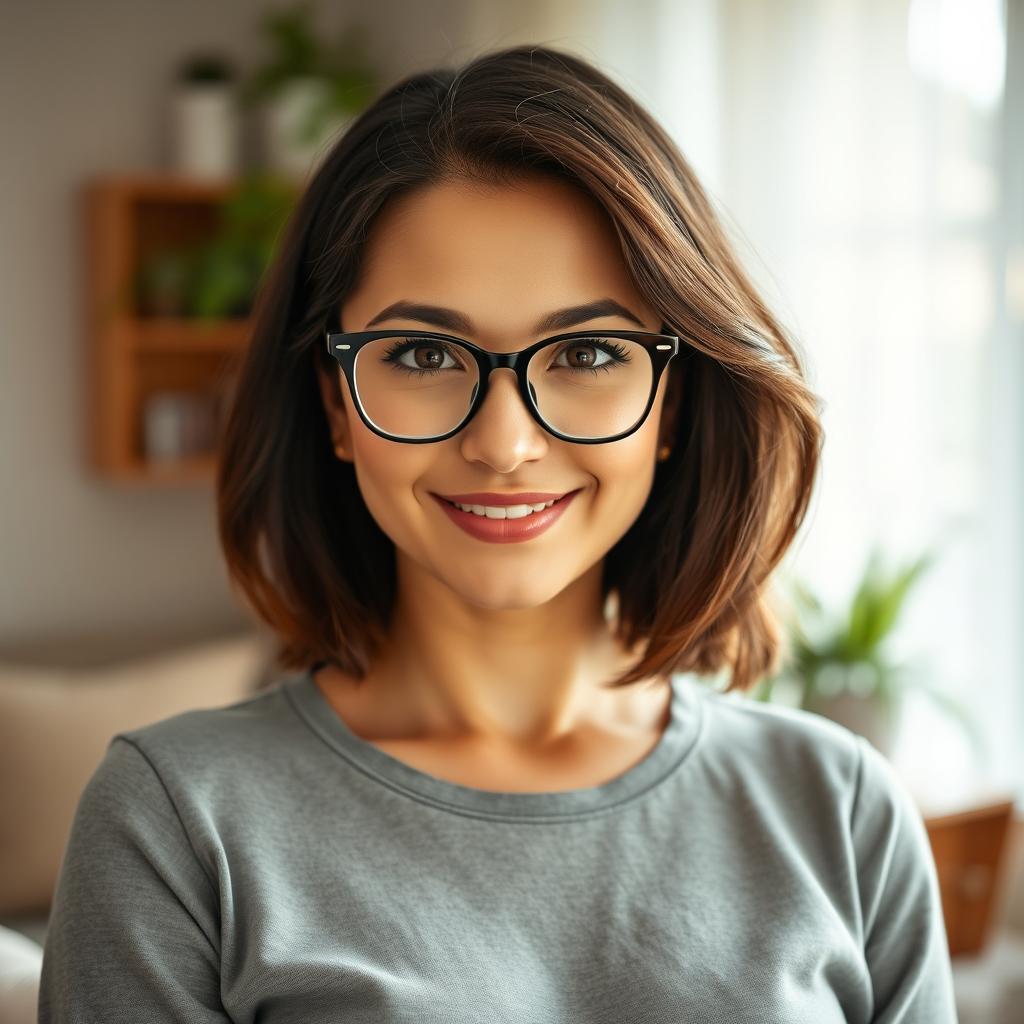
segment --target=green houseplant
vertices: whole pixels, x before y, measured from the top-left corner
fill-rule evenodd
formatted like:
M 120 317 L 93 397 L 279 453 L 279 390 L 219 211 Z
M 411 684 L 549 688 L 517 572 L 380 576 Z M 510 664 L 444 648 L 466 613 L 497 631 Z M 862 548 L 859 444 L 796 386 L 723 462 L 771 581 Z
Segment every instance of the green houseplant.
M 215 237 L 194 252 L 194 272 L 189 293 L 188 309 L 191 315 L 206 318 L 248 315 L 260 280 L 271 260 L 282 228 L 294 201 L 294 196 L 288 185 L 273 175 L 251 173 L 242 177 L 239 184 L 222 206 L 222 228 Z
M 366 57 L 366 37 L 362 27 L 350 24 L 333 44 L 323 42 L 324 34 L 314 26 L 314 9 L 310 3 L 298 3 L 287 9 L 266 14 L 260 23 L 270 48 L 270 58 L 250 75 L 239 92 L 242 107 L 265 106 L 264 142 L 271 167 L 283 174 L 300 175 L 307 171 L 324 142 L 369 102 L 378 86 L 378 77 Z
M 877 546 L 872 551 L 848 609 L 832 614 L 806 584 L 797 579 L 792 586 L 795 616 L 790 625 L 789 651 L 780 671 L 760 682 L 751 695 L 756 700 L 769 702 L 780 683 L 797 694 L 799 707 L 829 717 L 866 736 L 883 754 L 890 755 L 905 696 L 914 688 L 923 693 L 964 728 L 977 751 L 981 742 L 976 722 L 964 706 L 929 682 L 912 664 L 894 662 L 886 650 L 886 641 L 893 631 L 912 588 L 935 559 L 929 551 L 901 567 L 887 571 Z
M 145 312 L 157 315 L 178 315 L 207 319 L 248 315 L 260 280 L 273 256 L 280 232 L 295 200 L 294 190 L 288 182 L 267 173 L 250 173 L 243 176 L 220 208 L 220 228 L 214 236 L 202 242 L 157 253 L 139 269 L 137 283 Z

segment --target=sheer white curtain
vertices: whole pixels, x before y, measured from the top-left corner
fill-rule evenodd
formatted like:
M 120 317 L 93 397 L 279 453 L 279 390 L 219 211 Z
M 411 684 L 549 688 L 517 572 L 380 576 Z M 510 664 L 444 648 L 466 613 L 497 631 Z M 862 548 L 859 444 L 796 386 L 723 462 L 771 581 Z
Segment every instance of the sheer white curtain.
M 977 785 L 1003 787 L 1024 801 L 1024 557 L 1022 553 L 1022 327 L 1012 272 L 1022 233 L 1020 141 L 1019 84 L 1004 74 L 1007 14 L 999 0 L 698 0 L 688 3 L 654 0 L 646 5 L 602 4 L 583 47 L 644 98 L 669 127 L 714 195 L 751 271 L 803 347 L 814 387 L 825 399 L 826 446 L 821 478 L 807 523 L 785 569 L 809 581 L 830 606 L 845 606 L 874 543 L 898 564 L 934 547 L 938 559 L 909 600 L 891 648 L 900 661 L 914 661 L 932 684 L 969 706 L 986 741 L 978 755 L 961 729 L 922 696 L 910 699 L 894 759 L 918 796 L 936 805 L 971 794 Z M 1011 1 L 1011 52 L 1020 57 L 1018 6 Z

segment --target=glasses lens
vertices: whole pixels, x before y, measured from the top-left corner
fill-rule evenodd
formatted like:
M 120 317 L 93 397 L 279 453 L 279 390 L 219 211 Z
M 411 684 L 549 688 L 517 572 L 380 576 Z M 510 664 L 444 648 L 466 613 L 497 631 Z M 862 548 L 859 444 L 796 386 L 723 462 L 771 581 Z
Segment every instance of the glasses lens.
M 374 339 L 360 349 L 355 359 L 355 387 L 364 411 L 373 424 L 386 433 L 405 438 L 426 438 L 448 433 L 464 419 L 475 396 L 479 380 L 479 371 L 471 354 L 461 346 L 435 339 L 397 336 Z
M 626 338 L 607 336 L 556 342 L 536 352 L 527 371 L 531 392 L 543 419 L 558 432 L 582 439 L 594 439 L 617 435 L 635 426 L 643 416 L 650 397 L 652 381 L 652 361 L 644 346 Z
M 651 393 L 652 365 L 648 353 L 640 343 L 613 335 L 555 342 L 535 352 L 527 373 L 531 394 L 543 419 L 559 433 L 582 439 L 597 439 L 623 433 L 636 425 L 643 415 Z M 398 336 L 378 338 L 359 349 L 355 362 L 355 387 L 364 412 L 376 427 L 396 437 L 415 439 L 443 435 L 455 429 L 465 418 L 479 389 L 479 369 L 470 352 L 459 345 L 437 339 Z

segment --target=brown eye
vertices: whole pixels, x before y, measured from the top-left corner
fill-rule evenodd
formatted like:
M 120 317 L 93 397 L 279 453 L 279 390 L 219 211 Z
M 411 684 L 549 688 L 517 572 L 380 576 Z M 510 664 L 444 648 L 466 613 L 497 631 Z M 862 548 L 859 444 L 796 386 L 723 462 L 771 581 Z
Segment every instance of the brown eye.
M 557 351 L 556 360 L 552 365 L 577 371 L 600 371 L 610 372 L 616 367 L 630 363 L 632 360 L 626 348 L 615 339 L 596 339 L 596 338 L 567 343 Z
M 443 350 L 437 347 L 429 347 L 425 345 L 418 345 L 414 350 L 414 358 L 418 367 L 424 369 L 437 369 L 443 364 L 444 354 Z
M 569 354 L 569 365 L 577 366 L 585 368 L 594 366 L 597 360 L 596 350 L 593 346 L 577 345 L 566 350 Z

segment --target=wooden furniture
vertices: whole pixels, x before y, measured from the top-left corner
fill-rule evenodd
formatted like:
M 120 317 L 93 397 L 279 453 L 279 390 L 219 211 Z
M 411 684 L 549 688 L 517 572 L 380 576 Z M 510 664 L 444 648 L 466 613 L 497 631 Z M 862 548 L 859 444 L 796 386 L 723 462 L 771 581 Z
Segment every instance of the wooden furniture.
M 84 222 L 85 313 L 88 348 L 88 462 L 93 472 L 108 480 L 131 485 L 196 483 L 211 480 L 214 466 L 213 439 L 227 403 L 237 363 L 249 340 L 250 321 L 244 317 L 211 322 L 180 316 L 162 316 L 142 307 L 138 273 L 151 257 L 209 239 L 218 229 L 220 208 L 235 183 L 209 183 L 155 174 L 93 179 L 83 186 L 80 211 Z M 156 457 L 152 442 L 155 406 L 172 416 L 181 408 L 180 395 L 197 397 L 199 411 L 209 415 L 192 421 L 205 424 L 204 444 L 180 457 Z
M 1012 799 L 984 803 L 955 813 L 925 816 L 924 821 L 934 856 L 941 894 L 950 955 L 981 953 L 987 944 L 1006 881 L 1009 844 L 1016 836 L 1010 832 L 1014 821 L 1014 803 Z

